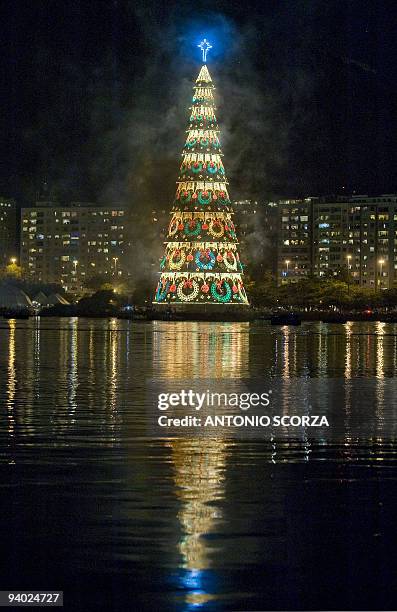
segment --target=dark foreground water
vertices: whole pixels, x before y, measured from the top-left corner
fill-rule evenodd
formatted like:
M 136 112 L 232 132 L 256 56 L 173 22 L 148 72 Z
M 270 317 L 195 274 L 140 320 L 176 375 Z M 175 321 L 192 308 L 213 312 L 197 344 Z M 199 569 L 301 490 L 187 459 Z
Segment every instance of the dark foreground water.
M 218 439 L 158 439 L 148 436 L 146 380 L 194 377 L 231 379 L 313 377 L 334 378 L 371 377 L 380 385 L 397 372 L 397 326 L 379 323 L 355 323 L 344 325 L 303 324 L 300 328 L 273 328 L 265 324 L 168 322 L 137 323 L 112 320 L 45 319 L 0 322 L 1 568 L 0 589 L 63 590 L 66 610 L 204 610 L 396 610 L 396 517 L 397 497 L 396 446 L 391 438 L 345 439 L 343 443 L 276 442 Z M 393 405 L 384 405 L 378 419 L 394 420 Z M 361 409 L 366 413 L 376 409 L 370 399 Z

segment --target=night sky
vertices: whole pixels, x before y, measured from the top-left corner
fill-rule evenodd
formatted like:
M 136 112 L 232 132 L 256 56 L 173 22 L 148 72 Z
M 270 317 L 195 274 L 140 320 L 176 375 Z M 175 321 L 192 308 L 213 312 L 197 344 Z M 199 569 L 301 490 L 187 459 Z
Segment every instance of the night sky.
M 206 36 L 214 44 L 209 56 L 209 67 L 216 84 L 226 170 L 230 176 L 231 198 L 271 198 L 343 193 L 381 193 L 397 191 L 397 10 L 395 2 L 373 1 L 280 0 L 199 2 L 54 1 L 3 0 L 1 7 L 1 146 L 0 195 L 17 197 L 22 204 L 34 200 L 43 180 L 60 200 L 78 199 L 128 203 L 138 212 L 144 208 L 167 208 L 171 205 L 187 119 L 192 85 L 200 66 L 199 40 Z

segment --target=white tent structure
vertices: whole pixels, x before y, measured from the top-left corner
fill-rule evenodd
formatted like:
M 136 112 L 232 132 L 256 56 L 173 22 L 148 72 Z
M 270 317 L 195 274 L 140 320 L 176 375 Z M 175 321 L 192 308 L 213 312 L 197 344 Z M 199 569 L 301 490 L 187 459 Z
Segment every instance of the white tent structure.
M 26 293 L 17 287 L 11 285 L 3 284 L 0 287 L 0 310 L 26 310 L 32 308 L 32 303 L 30 299 Z
M 69 305 L 69 303 L 64 297 L 57 293 L 52 293 L 47 299 L 47 305 L 52 306 L 60 304 L 61 305 Z

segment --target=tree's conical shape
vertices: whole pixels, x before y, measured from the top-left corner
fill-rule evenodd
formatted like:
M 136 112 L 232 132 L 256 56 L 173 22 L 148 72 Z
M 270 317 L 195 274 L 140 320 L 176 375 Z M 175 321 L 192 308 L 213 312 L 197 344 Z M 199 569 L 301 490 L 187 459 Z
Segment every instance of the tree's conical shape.
M 171 219 L 165 244 L 165 253 L 160 263 L 160 276 L 154 302 L 161 304 L 248 304 L 242 278 L 243 269 L 238 252 L 238 244 L 228 189 L 228 182 L 222 160 L 218 125 L 215 113 L 214 86 L 207 66 L 203 65 L 196 80 L 185 144 L 183 150 L 175 200 L 171 212 Z

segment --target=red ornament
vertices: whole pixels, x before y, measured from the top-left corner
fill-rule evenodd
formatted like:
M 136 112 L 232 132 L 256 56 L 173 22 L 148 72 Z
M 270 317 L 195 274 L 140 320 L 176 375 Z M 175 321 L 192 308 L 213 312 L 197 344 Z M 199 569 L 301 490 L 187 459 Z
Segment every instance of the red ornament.
M 175 293 L 176 289 L 176 285 L 174 284 L 173 283 L 170 287 L 170 291 L 171 293 Z
M 218 254 L 216 258 L 218 262 L 222 262 L 223 258 L 221 254 Z
M 193 256 L 192 254 L 188 254 L 186 259 L 188 260 L 186 261 L 191 261 L 193 260 Z
M 229 230 L 229 226 L 227 225 L 225 225 L 225 231 L 228 231 Z
M 202 229 L 204 230 L 208 230 L 208 226 L 209 227 L 207 223 L 203 223 L 202 225 Z
M 208 284 L 204 283 L 201 288 L 201 291 L 206 294 L 206 292 L 207 294 L 210 288 Z
M 233 285 L 232 288 L 233 293 L 237 293 L 238 291 L 238 287 L 235 285 Z
M 177 229 L 181 231 L 184 229 L 184 225 L 181 223 L 179 224 Z
M 198 197 L 196 193 L 193 193 L 192 198 L 193 199 L 197 199 L 197 197 Z
M 216 201 L 218 199 L 216 195 L 213 195 L 213 200 Z

